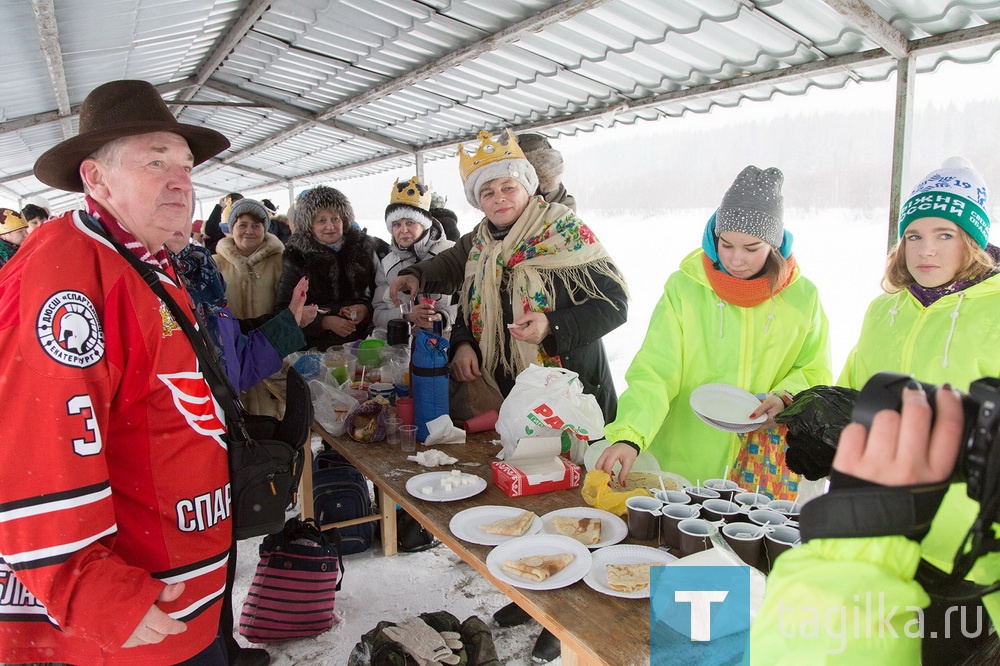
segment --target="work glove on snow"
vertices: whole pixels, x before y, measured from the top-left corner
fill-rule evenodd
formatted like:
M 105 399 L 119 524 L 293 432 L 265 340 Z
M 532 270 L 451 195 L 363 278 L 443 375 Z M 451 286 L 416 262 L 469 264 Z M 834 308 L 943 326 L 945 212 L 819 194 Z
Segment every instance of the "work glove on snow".
M 453 653 L 451 649 L 458 649 L 462 647 L 460 635 L 455 632 L 438 632 L 428 625 L 420 618 L 414 617 L 393 627 L 386 627 L 382 632 L 388 637 L 402 646 L 406 652 L 412 656 L 419 666 L 435 666 L 439 664 L 445 664 L 452 666 L 459 664 L 461 660 L 459 656 Z

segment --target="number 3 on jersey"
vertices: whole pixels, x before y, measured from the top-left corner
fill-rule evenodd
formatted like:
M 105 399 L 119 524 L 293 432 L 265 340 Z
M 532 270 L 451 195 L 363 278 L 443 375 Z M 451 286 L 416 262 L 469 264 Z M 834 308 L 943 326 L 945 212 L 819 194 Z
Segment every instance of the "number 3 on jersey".
M 102 449 L 102 441 L 97 422 L 93 415 L 92 401 L 89 395 L 76 395 L 67 402 L 68 415 L 83 415 L 83 427 L 86 431 L 85 437 L 74 438 L 72 442 L 75 454 L 82 456 L 90 456 L 99 454 Z

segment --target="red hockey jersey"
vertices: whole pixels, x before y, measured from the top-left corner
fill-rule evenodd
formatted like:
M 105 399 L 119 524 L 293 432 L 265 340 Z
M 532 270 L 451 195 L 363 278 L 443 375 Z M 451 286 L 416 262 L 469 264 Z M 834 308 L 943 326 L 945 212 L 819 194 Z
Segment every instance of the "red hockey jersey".
M 4 398 L 0 446 L 0 662 L 67 662 L 75 664 L 171 664 L 191 657 L 209 645 L 216 635 L 231 537 L 229 481 L 222 414 L 200 372 L 192 346 L 165 305 L 109 242 L 86 227 L 79 212 L 64 215 L 38 229 L 0 273 L 0 389 Z M 167 583 L 185 582 L 184 592 L 176 602 L 159 604 L 160 609 L 187 624 L 187 630 L 156 645 L 120 648 Z M 190 308 L 189 296 L 172 275 L 160 272 L 162 283 L 177 302 Z

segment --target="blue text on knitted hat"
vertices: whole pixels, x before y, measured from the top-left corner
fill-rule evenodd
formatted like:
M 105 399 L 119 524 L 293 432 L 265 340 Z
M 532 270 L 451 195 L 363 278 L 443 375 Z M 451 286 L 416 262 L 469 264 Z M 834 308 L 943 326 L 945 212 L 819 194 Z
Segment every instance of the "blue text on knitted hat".
M 898 221 L 899 238 L 903 238 L 905 229 L 916 219 L 935 217 L 951 221 L 971 236 L 981 248 L 985 248 L 988 241 L 990 221 L 987 211 L 988 193 L 984 179 L 968 159 L 956 156 L 947 159 L 940 168 L 927 175 L 913 190 L 901 208 Z

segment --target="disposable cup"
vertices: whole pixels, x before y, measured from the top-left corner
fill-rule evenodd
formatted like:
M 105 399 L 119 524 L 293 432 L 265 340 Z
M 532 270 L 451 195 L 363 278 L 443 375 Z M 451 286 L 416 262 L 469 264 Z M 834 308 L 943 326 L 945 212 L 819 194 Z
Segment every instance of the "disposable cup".
M 664 503 L 654 498 L 646 496 L 635 496 L 627 499 L 626 504 L 628 516 L 628 527 L 630 536 L 639 540 L 651 540 L 657 538 L 658 530 L 658 518 Z
M 767 509 L 756 509 L 749 512 L 750 522 L 759 525 L 768 525 L 772 527 L 783 525 L 788 522 L 788 518 L 778 512 Z
M 748 565 L 761 570 L 765 565 L 763 539 L 766 531 L 761 526 L 745 523 L 731 523 L 723 526 L 722 531 L 723 538 L 743 561 Z
M 685 492 L 690 496 L 693 503 L 701 503 L 707 499 L 718 499 L 721 497 L 720 493 L 709 488 L 698 486 L 693 486 L 686 489 Z
M 666 490 L 654 490 L 654 496 L 666 504 L 691 504 L 691 497 L 686 493 L 682 491 Z
M 764 547 L 769 570 L 773 569 L 776 560 L 779 555 L 792 548 L 800 544 L 801 536 L 799 530 L 793 527 L 783 525 L 766 532 L 764 538 Z
M 792 519 L 797 519 L 801 511 L 801 505 L 793 501 L 787 500 L 773 500 L 768 504 L 767 508 L 778 512 Z
M 707 520 L 714 521 L 723 520 L 727 522 L 732 522 L 740 513 L 740 505 L 732 501 L 719 498 L 721 499 L 710 499 L 702 502 L 702 509 L 701 516 Z
M 703 519 L 688 519 L 681 521 L 678 525 L 678 530 L 680 534 L 680 545 L 679 549 L 682 556 L 686 556 L 712 548 L 710 537 L 717 529 L 713 523 Z
M 681 521 L 699 517 L 702 505 L 694 504 L 671 504 L 663 507 L 659 522 L 659 545 L 677 551 L 680 546 L 680 535 L 678 526 Z
M 744 492 L 744 489 L 739 486 L 736 482 L 729 480 L 728 479 L 712 479 L 706 480 L 703 484 L 704 487 L 714 490 L 720 494 L 721 499 L 732 500 L 736 493 Z
M 762 493 L 743 492 L 745 493 L 738 493 L 732 498 L 737 502 L 741 504 L 752 508 L 765 507 L 769 504 L 772 498 Z
M 472 417 L 464 422 L 464 427 L 467 432 L 472 433 L 482 432 L 494 429 L 498 418 L 498 413 L 494 408 Z
M 416 451 L 416 435 L 417 427 L 414 425 L 404 425 L 399 425 L 400 450 L 405 453 L 410 453 Z
M 395 403 L 397 412 L 397 416 L 401 419 L 403 424 L 408 425 L 414 425 L 414 400 L 411 396 L 404 398 L 398 398 Z
M 400 444 L 400 429 L 402 422 L 400 418 L 396 417 L 389 417 L 387 420 L 387 444 L 396 445 Z

